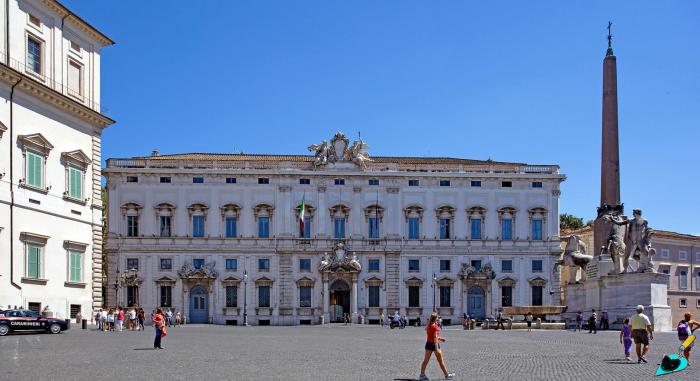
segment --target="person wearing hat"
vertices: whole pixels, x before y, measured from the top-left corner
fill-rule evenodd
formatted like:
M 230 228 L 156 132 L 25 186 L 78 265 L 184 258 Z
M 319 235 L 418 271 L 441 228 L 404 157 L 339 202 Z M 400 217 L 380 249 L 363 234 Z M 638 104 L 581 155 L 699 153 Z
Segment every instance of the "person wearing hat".
M 638 356 L 638 363 L 647 363 L 645 357 L 649 349 L 649 341 L 653 339 L 653 330 L 649 318 L 644 313 L 644 306 L 638 305 L 636 309 L 637 314 L 631 319 L 632 337 L 635 343 L 637 358 Z

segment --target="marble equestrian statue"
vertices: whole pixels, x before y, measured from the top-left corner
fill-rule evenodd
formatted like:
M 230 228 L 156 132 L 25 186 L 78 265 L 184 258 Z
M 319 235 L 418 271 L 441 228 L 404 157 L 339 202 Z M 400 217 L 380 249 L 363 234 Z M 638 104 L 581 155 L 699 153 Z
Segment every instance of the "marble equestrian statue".
M 320 144 L 316 145 L 312 145 L 308 146 L 308 150 L 315 152 L 314 163 L 313 161 L 314 166 L 322 166 L 328 164 L 329 146 L 325 139 Z
M 593 256 L 586 253 L 586 246 L 578 235 L 573 235 L 568 238 L 564 254 L 562 260 L 557 264 L 567 266 L 570 270 L 569 283 L 584 283 L 587 279 L 587 274 L 586 269 L 588 264 L 593 258 Z
M 633 209 L 633 219 L 627 222 L 627 231 L 625 236 L 626 254 L 627 258 L 631 257 L 638 262 L 637 272 L 656 272 L 652 259 L 656 251 L 651 245 L 651 238 L 653 231 L 648 225 L 648 221 L 642 217 L 642 213 L 641 209 Z
M 622 215 L 623 209 L 622 205 L 613 207 L 606 204 L 599 208 L 599 215 L 604 225 L 605 235 L 607 237 L 605 246 L 601 248 L 601 257 L 608 253 L 612 259 L 614 266 L 613 270 L 608 275 L 614 275 L 628 272 L 629 265 L 629 258 L 624 241 L 625 235 L 625 227 L 628 223 L 627 217 Z

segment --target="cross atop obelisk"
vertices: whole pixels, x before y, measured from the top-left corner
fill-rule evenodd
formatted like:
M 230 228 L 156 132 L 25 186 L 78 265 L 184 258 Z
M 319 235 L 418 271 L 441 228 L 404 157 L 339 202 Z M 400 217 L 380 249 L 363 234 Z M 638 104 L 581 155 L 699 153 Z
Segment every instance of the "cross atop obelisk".
M 612 206 L 620 205 L 620 181 L 619 158 L 618 125 L 617 89 L 616 66 L 616 58 L 612 50 L 611 21 L 608 24 L 608 48 L 603 63 L 603 94 L 602 117 L 602 141 L 601 164 L 601 191 L 600 206 L 606 204 Z

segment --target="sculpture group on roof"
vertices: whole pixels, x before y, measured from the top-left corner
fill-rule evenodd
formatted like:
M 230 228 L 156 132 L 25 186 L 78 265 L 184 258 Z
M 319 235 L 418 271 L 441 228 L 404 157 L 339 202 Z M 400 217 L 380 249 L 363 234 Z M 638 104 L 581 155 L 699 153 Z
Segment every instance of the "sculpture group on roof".
M 361 140 L 353 141 L 352 145 L 349 145 L 349 141 L 342 132 L 337 132 L 331 140 L 330 144 L 325 140 L 318 144 L 308 146 L 308 150 L 314 152 L 314 166 L 318 167 L 337 162 L 351 162 L 358 166 L 364 170 L 367 168 L 367 163 L 373 161 L 365 150 L 370 147 Z

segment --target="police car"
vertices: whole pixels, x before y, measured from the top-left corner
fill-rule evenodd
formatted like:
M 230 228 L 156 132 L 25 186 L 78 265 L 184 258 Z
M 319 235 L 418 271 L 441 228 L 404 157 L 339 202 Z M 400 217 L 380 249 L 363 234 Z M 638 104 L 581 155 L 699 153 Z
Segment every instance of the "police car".
M 45 332 L 49 332 L 53 334 L 57 334 L 65 330 L 69 329 L 69 323 L 62 319 L 52 318 L 43 318 L 40 314 L 30 310 L 5 310 L 0 313 L 0 336 L 4 336 L 11 332 L 25 332 L 30 331 Z

